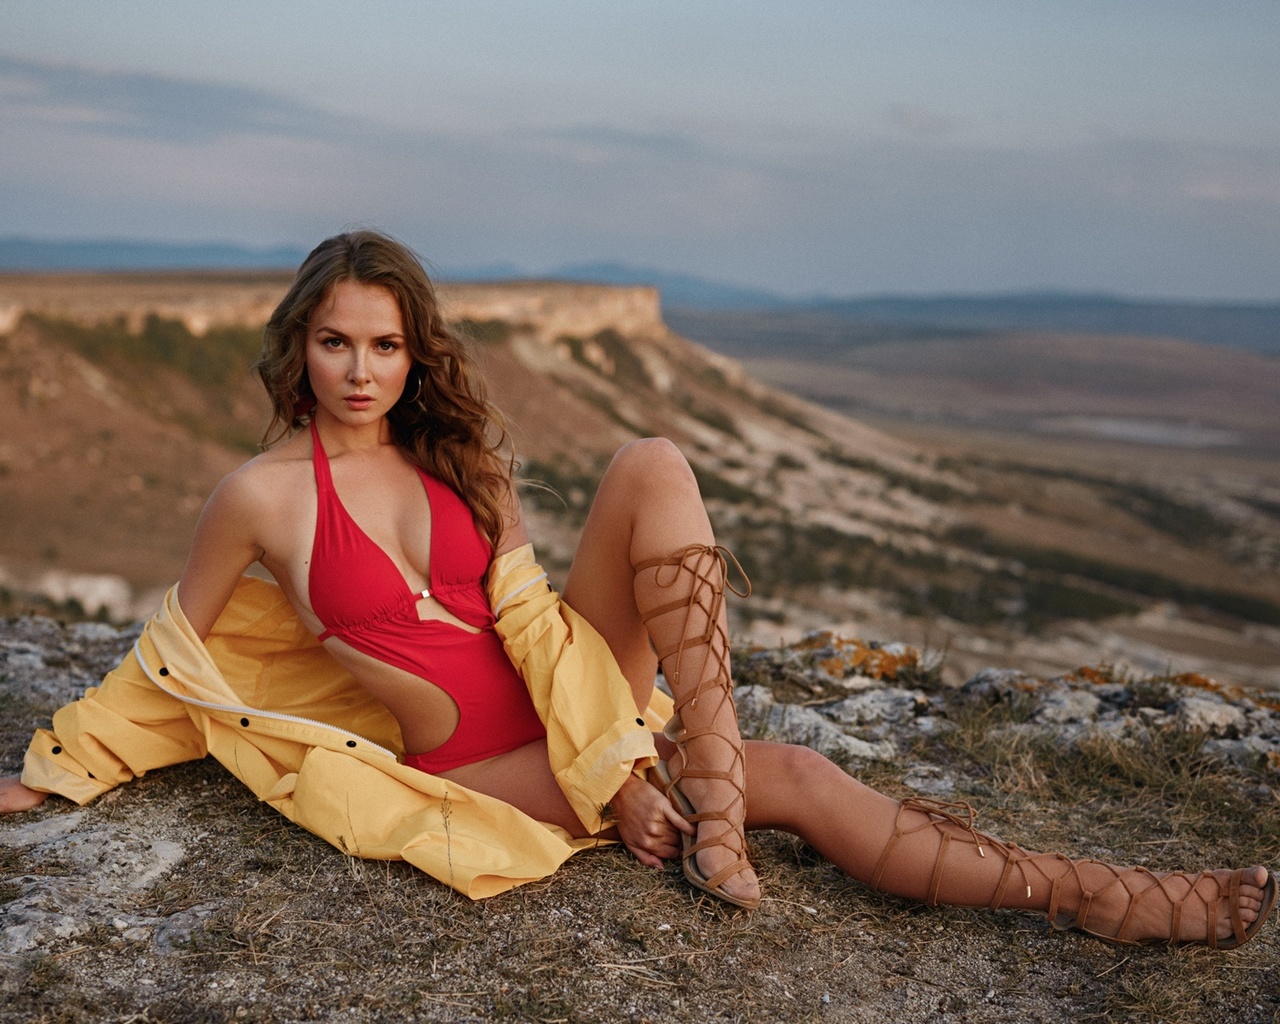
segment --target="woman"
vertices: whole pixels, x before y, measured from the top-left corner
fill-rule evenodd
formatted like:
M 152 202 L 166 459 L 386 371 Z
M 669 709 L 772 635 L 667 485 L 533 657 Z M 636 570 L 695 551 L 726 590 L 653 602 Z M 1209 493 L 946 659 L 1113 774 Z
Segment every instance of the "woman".
M 601 837 L 620 839 L 641 862 L 655 867 L 678 855 L 692 885 L 745 908 L 760 904 L 760 887 L 746 855 L 744 829 L 775 828 L 795 832 L 852 876 L 894 893 L 933 902 L 1042 910 L 1057 924 L 1118 942 L 1189 941 L 1231 948 L 1256 934 L 1275 900 L 1276 882 L 1264 868 L 1165 875 L 1026 851 L 977 832 L 956 806 L 883 797 L 807 748 L 741 740 L 733 709 L 723 599 L 729 563 L 715 541 L 692 472 L 676 448 L 660 438 L 635 442 L 620 450 L 600 483 L 560 602 L 532 561 L 498 414 L 489 406 L 465 352 L 443 324 L 431 284 L 412 253 L 382 234 L 358 232 L 329 239 L 313 250 L 266 328 L 260 373 L 275 406 L 271 434 L 289 436 L 224 479 L 206 504 L 182 578 L 130 662 L 33 740 L 23 778 L 4 780 L 0 810 L 27 810 L 55 790 L 82 802 L 134 773 L 211 750 L 266 800 L 343 847 L 368 856 L 404 856 L 438 876 L 477 896 L 547 872 L 574 849 Z M 317 651 L 289 628 L 241 575 L 256 560 L 269 570 L 302 626 L 328 652 L 308 661 L 300 704 L 279 697 L 299 689 L 284 648 Z M 674 695 L 674 712 L 660 735 L 646 729 L 646 715 L 672 710 L 652 688 L 659 663 Z M 563 837 L 563 852 L 531 853 L 544 833 Z M 334 682 L 334 671 L 357 683 L 364 705 Z M 419 831 L 370 840 L 404 821 Z M 386 734 L 399 759 L 368 740 Z M 137 754 L 139 735 L 164 737 Z M 377 725 L 384 708 L 399 730 Z

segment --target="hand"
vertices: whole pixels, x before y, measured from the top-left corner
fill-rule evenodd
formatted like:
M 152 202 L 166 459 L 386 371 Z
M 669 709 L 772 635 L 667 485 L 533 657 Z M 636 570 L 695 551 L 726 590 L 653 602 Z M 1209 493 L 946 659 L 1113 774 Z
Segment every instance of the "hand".
M 680 852 L 680 832 L 695 835 L 696 828 L 681 817 L 661 790 L 631 774 L 611 801 L 618 822 L 617 827 L 621 840 L 637 859 L 647 866 L 661 868 L 666 859 L 678 856 Z
M 0 778 L 0 813 L 13 813 L 28 810 L 40 805 L 44 802 L 48 794 L 36 791 L 22 785 L 18 776 Z

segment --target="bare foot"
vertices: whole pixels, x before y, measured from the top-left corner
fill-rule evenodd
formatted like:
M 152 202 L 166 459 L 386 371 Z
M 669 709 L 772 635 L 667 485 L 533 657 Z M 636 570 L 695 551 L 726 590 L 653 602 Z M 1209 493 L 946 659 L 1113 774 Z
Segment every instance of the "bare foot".
M 1097 862 L 1076 862 L 1083 889 L 1095 893 L 1086 910 L 1077 918 L 1059 913 L 1057 924 L 1078 929 L 1100 938 L 1131 942 L 1207 943 L 1212 931 L 1219 945 L 1237 945 L 1233 911 L 1243 931 L 1251 928 L 1275 898 L 1274 887 L 1267 889 L 1268 871 L 1257 865 L 1238 872 L 1230 870 L 1206 871 L 1198 874 L 1181 872 L 1155 873 L 1139 868 L 1121 869 Z M 1240 881 L 1233 901 L 1231 890 L 1236 875 Z
M 0 778 L 0 814 L 18 812 L 28 810 L 40 805 L 44 802 L 48 794 L 36 791 L 22 785 L 18 776 Z
M 704 812 L 724 811 L 724 817 L 713 817 L 697 822 L 696 844 L 699 848 L 694 855 L 701 878 L 715 883 L 711 887 L 725 893 L 734 902 L 750 906 L 758 905 L 761 897 L 760 885 L 754 870 L 746 861 L 745 837 L 742 826 L 743 814 L 741 799 L 733 789 L 727 794 L 732 803 L 727 807 L 721 806 L 726 796 L 726 784 L 703 779 L 685 777 L 678 785 L 693 808 L 702 808 Z M 717 881 L 715 875 L 742 863 L 738 870 Z

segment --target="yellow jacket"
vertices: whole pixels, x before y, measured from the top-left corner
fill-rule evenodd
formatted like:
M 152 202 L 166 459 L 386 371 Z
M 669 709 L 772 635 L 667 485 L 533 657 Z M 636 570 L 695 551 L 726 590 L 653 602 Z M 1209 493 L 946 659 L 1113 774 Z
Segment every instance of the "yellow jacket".
M 212 754 L 263 801 L 350 855 L 377 859 L 403 859 L 475 899 L 548 875 L 577 850 L 599 844 L 595 839 L 576 840 L 556 826 L 535 821 L 510 805 L 398 763 L 403 750 L 398 725 L 310 635 L 275 584 L 246 577 L 204 644 L 186 621 L 174 587 L 123 663 L 81 699 L 56 711 L 51 730 L 38 730 L 26 754 L 22 782 L 34 790 L 61 794 L 81 804 L 148 770 Z M 659 690 L 645 716 L 638 718 L 629 689 L 600 634 L 558 599 L 526 546 L 495 559 L 489 571 L 489 597 L 506 650 L 525 680 L 547 730 L 550 767 L 585 828 L 595 833 L 611 824 L 605 806 L 631 771 L 657 761 L 651 733 L 670 713 L 670 702 Z

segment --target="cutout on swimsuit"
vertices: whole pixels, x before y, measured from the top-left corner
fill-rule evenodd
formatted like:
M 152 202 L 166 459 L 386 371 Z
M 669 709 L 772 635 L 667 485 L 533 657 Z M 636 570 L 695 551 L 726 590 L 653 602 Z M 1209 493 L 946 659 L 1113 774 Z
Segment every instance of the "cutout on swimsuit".
M 459 722 L 450 738 L 430 752 L 407 756 L 406 763 L 425 771 L 439 772 L 513 750 L 546 735 L 523 682 L 508 657 L 495 630 L 483 582 L 493 550 L 478 529 L 468 506 L 453 490 L 416 466 L 431 512 L 428 588 L 424 593 L 411 589 L 394 561 L 352 519 L 335 491 L 327 456 L 313 420 L 311 429 L 317 496 L 317 517 L 308 583 L 312 609 L 325 627 L 319 639 L 335 636 L 362 653 L 428 681 L 444 690 L 458 706 Z M 435 599 L 452 615 L 477 631 L 473 632 L 445 620 L 420 618 L 417 605 L 426 595 Z

